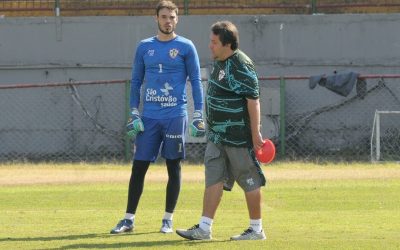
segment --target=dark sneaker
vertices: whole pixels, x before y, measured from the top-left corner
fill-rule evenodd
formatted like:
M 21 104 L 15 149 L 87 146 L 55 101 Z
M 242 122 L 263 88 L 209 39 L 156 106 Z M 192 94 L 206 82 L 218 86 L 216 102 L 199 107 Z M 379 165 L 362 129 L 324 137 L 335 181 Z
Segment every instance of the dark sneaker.
M 171 233 L 173 232 L 172 225 L 173 225 L 172 220 L 163 219 L 162 222 L 162 226 L 160 230 L 161 233 Z
M 133 230 L 134 226 L 134 224 L 132 220 L 126 219 L 122 219 L 124 220 L 119 221 L 115 228 L 114 228 L 109 232 L 112 234 L 118 234 L 126 232 L 131 232 Z
M 212 239 L 211 232 L 207 232 L 203 230 L 199 227 L 199 224 L 196 225 L 186 230 L 180 229 L 176 230 L 176 233 L 180 236 L 186 239 L 193 240 L 210 240 Z
M 232 235 L 231 240 L 265 240 L 266 238 L 266 236 L 263 230 L 260 232 L 259 233 L 255 231 L 250 227 L 241 234 L 239 235 L 233 236 Z

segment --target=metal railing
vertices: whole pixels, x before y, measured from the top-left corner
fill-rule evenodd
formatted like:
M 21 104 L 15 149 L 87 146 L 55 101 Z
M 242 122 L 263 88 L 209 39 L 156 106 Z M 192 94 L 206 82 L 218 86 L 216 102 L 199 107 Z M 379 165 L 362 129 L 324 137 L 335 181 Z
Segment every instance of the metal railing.
M 108 81 L 91 81 L 33 84 L 16 84 L 0 85 L 0 161 L 78 161 L 129 160 L 131 146 L 124 130 L 128 112 L 129 84 L 128 80 L 110 80 Z
M 281 159 L 288 159 L 320 161 L 330 160 L 337 161 L 368 161 L 370 157 L 370 140 L 375 112 L 377 110 L 400 110 L 400 74 L 365 74 L 358 77 L 357 83 L 349 96 L 343 97 L 323 87 L 313 89 L 309 88 L 309 76 L 276 76 L 259 78 L 260 80 L 279 82 L 281 97 L 280 110 L 279 136 L 273 139 L 277 146 L 278 153 Z M 396 160 L 400 160 L 400 144 L 394 142 L 396 138 L 400 138 L 400 116 L 386 121 L 386 138 L 381 138 L 391 144 L 386 147 L 391 149 L 390 155 L 395 156 Z M 395 160 L 391 158 L 386 160 Z
M 17 160 L 38 161 L 96 161 L 129 160 L 134 150 L 131 142 L 125 135 L 125 127 L 129 106 L 129 80 L 110 80 L 108 81 L 91 81 L 35 84 L 0 84 L 0 161 L 13 161 Z M 309 85 L 309 76 L 276 76 L 260 77 L 262 122 L 265 136 L 270 137 L 276 145 L 278 155 L 277 160 L 332 161 L 369 161 L 371 153 L 371 136 L 376 110 L 400 111 L 400 75 L 392 74 L 380 75 L 360 75 L 354 88 L 348 96 L 343 97 L 322 86 L 311 89 Z M 380 152 L 392 157 L 380 160 L 400 160 L 400 144 L 398 140 L 400 136 L 400 116 L 392 116 L 381 120 L 380 141 Z M 201 162 L 205 147 L 204 141 L 187 143 L 187 153 L 189 161 Z M 275 103 L 269 102 L 267 92 L 278 97 L 272 99 Z M 279 108 L 271 112 L 271 105 Z

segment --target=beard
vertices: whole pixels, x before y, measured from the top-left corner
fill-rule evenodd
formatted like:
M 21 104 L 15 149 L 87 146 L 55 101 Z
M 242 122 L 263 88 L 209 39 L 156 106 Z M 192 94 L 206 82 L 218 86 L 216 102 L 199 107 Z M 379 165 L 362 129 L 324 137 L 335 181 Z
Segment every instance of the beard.
M 174 27 L 172 26 L 170 30 L 163 30 L 161 26 L 160 27 L 160 23 L 158 23 L 158 27 L 160 32 L 166 35 L 172 34 L 174 31 Z

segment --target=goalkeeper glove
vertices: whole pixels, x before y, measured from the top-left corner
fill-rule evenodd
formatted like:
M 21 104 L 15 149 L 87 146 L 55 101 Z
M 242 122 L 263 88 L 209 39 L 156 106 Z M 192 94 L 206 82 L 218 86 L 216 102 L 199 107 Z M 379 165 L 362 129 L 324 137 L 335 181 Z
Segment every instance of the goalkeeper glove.
M 203 137 L 205 134 L 205 126 L 202 115 L 202 111 L 200 110 L 195 110 L 193 114 L 193 118 L 192 122 L 189 127 L 189 134 L 194 137 Z
M 144 126 L 142 121 L 139 115 L 139 113 L 138 109 L 134 108 L 132 108 L 130 115 L 130 117 L 126 126 L 127 130 L 127 134 L 129 137 L 133 137 L 137 135 L 139 132 L 143 132 L 144 130 Z

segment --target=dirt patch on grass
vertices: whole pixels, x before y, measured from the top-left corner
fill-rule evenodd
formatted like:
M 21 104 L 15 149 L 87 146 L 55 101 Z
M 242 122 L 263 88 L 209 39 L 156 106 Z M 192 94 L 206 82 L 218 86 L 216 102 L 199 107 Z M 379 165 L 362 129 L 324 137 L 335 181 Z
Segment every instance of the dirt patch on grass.
M 60 168 L 62 169 L 52 168 L 27 168 L 0 168 L 0 186 L 15 185 L 49 184 L 99 183 L 128 183 L 131 172 L 130 168 L 112 170 L 114 169 L 68 169 Z M 167 174 L 166 169 L 156 168 L 154 169 L 150 168 L 146 176 L 146 181 L 160 182 L 167 181 Z M 197 171 L 189 171 L 189 173 L 183 172 L 182 175 L 184 181 L 192 182 L 195 181 L 202 181 L 204 174 L 199 170 Z
M 40 167 L 0 167 L 0 186 L 19 185 L 46 184 L 66 184 L 89 183 L 128 183 L 131 171 L 130 168 L 120 168 L 114 169 L 110 168 L 102 169 L 98 169 L 95 167 L 74 168 Z M 326 168 L 298 169 L 270 168 L 265 168 L 264 172 L 268 180 L 272 181 L 277 180 L 323 180 L 346 179 L 387 179 L 400 178 L 400 168 L 387 168 L 383 167 L 371 168 L 341 168 L 335 169 Z M 204 168 L 200 167 L 184 167 L 182 173 L 182 179 L 186 182 L 204 182 Z M 160 167 L 150 167 L 145 181 L 162 182 L 167 182 L 167 177 L 166 168 Z
M 396 178 L 400 178 L 400 168 L 386 168 L 364 169 L 351 168 L 345 169 L 325 169 L 308 169 L 304 170 L 294 169 L 281 169 L 266 171 L 267 177 L 272 180 L 322 180 L 345 179 L 381 179 Z

